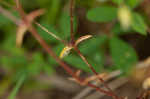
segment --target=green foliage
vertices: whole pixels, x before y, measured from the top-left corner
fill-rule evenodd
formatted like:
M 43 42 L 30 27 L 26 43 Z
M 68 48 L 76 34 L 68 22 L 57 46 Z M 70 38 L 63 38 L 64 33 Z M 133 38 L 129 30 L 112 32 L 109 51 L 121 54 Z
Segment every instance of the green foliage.
M 61 0 L 52 0 L 52 3 L 49 9 L 49 13 L 50 12 L 48 16 L 47 16 L 50 22 L 53 23 L 54 23 L 55 19 L 56 20 L 59 9 L 60 8 Z
M 137 32 L 143 35 L 146 35 L 147 34 L 146 30 L 147 32 L 147 27 L 142 17 L 137 13 L 133 13 L 132 22 L 132 28 Z
M 99 6 L 101 7 L 94 8 L 88 11 L 87 16 L 88 19 L 94 22 L 108 22 L 114 20 L 117 16 L 117 9 L 115 7 L 111 6 Z
M 122 29 L 122 28 L 119 23 L 117 24 L 115 24 L 112 29 L 112 33 L 115 35 L 121 35 L 126 34 L 130 31 L 128 30 L 126 30 Z
M 82 60 L 82 59 L 77 56 L 75 56 L 71 55 L 67 57 L 66 56 L 65 61 L 68 61 L 66 62 L 73 66 L 75 66 L 75 67 L 83 70 L 89 72 L 90 70 Z
M 60 53 L 64 47 L 64 45 L 63 44 L 59 44 L 53 48 L 53 52 L 54 50 L 56 54 L 58 57 L 60 54 Z M 57 63 L 55 59 L 54 59 L 50 56 L 48 56 L 48 61 L 52 66 L 56 66 Z
M 94 36 L 90 39 L 85 41 L 80 45 L 79 44 L 79 48 L 84 55 L 90 56 L 98 52 L 99 52 L 100 46 L 102 46 L 107 40 L 107 36 L 106 35 L 103 35 L 99 36 Z
M 116 35 L 121 35 L 131 33 L 134 31 L 142 35 L 146 35 L 147 33 L 147 26 L 145 22 L 144 21 L 144 20 L 140 14 L 136 13 L 133 12 L 132 16 L 132 20 L 130 29 L 126 30 L 123 29 L 120 25 L 121 24 L 115 24 L 112 29 L 112 32 Z
M 1 15 L 0 16 L 0 26 L 2 26 L 6 24 L 9 24 L 10 23 L 10 19 L 9 21 L 5 16 Z
M 117 37 L 112 37 L 110 40 L 110 51 L 112 56 L 113 62 L 114 60 L 114 65 L 115 65 L 117 69 L 121 69 L 123 72 L 127 72 L 129 71 L 131 67 L 135 65 L 137 61 L 137 56 L 133 48 L 125 42 L 120 39 Z
M 21 75 L 20 76 L 17 82 L 16 83 L 16 84 L 9 96 L 8 99 L 15 99 L 16 96 L 19 91 L 20 88 L 24 82 L 26 78 L 26 74 L 24 73 Z
M 37 30 L 40 35 L 45 41 L 53 43 L 59 42 L 49 34 L 41 29 L 40 27 L 37 27 Z M 46 23 L 39 23 L 43 26 L 49 31 L 55 34 L 55 35 L 62 36 L 61 34 L 56 31 L 55 27 L 45 22 Z
M 36 75 L 40 73 L 42 71 L 43 71 L 49 75 L 53 73 L 54 72 L 54 68 L 50 66 L 52 65 L 48 64 L 48 62 L 46 62 L 42 54 L 40 53 L 35 53 L 33 57 L 33 63 L 30 64 L 28 69 L 32 70 L 30 72 L 32 75 Z
M 66 38 L 70 36 L 70 17 L 69 13 L 63 12 L 61 15 L 59 23 L 60 32 L 61 36 L 61 38 Z M 74 25 L 74 31 L 76 31 L 77 27 L 77 20 L 78 19 L 74 18 L 74 23 L 73 21 Z
M 41 71 L 45 71 L 47 74 L 51 74 L 53 72 L 53 68 L 45 61 L 43 55 L 42 54 L 38 52 L 39 53 L 34 53 L 33 55 L 32 62 L 28 65 L 27 70 L 30 75 L 35 75 L 35 76 L 39 74 Z
M 142 0 L 125 0 L 126 4 L 132 8 L 134 8 L 138 6 Z
M 142 0 L 113 0 L 111 1 L 119 5 L 120 5 L 124 3 L 128 5 L 130 8 L 134 8 L 138 6 Z
M 123 3 L 125 1 L 123 0 L 113 0 L 111 1 L 119 5 Z
M 47 10 L 46 14 L 43 19 L 46 20 L 44 21 L 50 24 L 55 24 L 56 21 L 59 13 L 62 2 L 61 0 L 51 0 L 50 2 L 46 1 L 48 2 L 46 5 Z M 45 0 L 44 2 L 46 2 Z
M 135 65 L 138 60 L 137 55 L 134 49 L 127 42 L 120 39 L 119 36 L 126 35 L 130 33 L 138 33 L 142 35 L 146 35 L 148 26 L 147 27 L 148 22 L 146 18 L 147 17 L 144 11 L 141 13 L 138 6 L 140 5 L 142 0 L 111 0 L 115 4 L 110 5 L 111 1 L 103 3 L 99 2 L 98 4 L 96 0 L 76 0 L 76 7 L 81 8 L 85 8 L 87 12 L 86 16 L 89 21 L 94 22 L 101 23 L 101 26 L 105 26 L 109 28 L 110 33 L 105 33 L 108 35 L 103 35 L 100 31 L 107 31 L 105 27 L 98 30 L 98 34 L 92 34 L 96 35 L 78 45 L 79 49 L 88 60 L 89 62 L 94 68 L 97 72 L 101 72 L 104 69 L 109 71 L 111 69 L 104 66 L 106 63 L 105 56 L 109 54 L 113 61 L 113 69 L 119 69 L 126 73 Z M 0 52 L 3 55 L 0 55 L 0 68 L 5 70 L 3 82 L 0 84 L 4 86 L 0 90 L 0 95 L 7 89 L 10 84 L 15 83 L 15 85 L 8 99 L 14 99 L 19 90 L 23 83 L 30 88 L 33 84 L 36 88 L 39 84 L 36 85 L 34 77 L 38 76 L 42 73 L 50 75 L 55 71 L 55 66 L 59 66 L 55 59 L 54 59 L 43 51 L 43 50 L 34 39 L 29 33 L 26 33 L 23 44 L 22 48 L 17 48 L 15 42 L 16 44 L 16 26 L 9 19 L 4 16 L 0 14 L 0 33 L 1 31 L 0 38 L 1 39 L 0 46 Z M 64 0 L 32 0 L 30 3 L 26 0 L 21 0 L 24 8 L 27 13 L 35 9 L 40 8 L 44 8 L 46 13 L 36 20 L 43 26 L 51 32 L 63 39 L 67 41 L 70 37 L 70 16 L 68 12 L 63 9 L 68 7 L 69 10 L 68 4 L 68 0 L 62 1 Z M 117 18 L 117 14 L 118 8 L 122 7 L 122 4 L 130 8 L 132 17 L 131 24 L 128 30 L 124 30 L 120 24 Z M 58 57 L 62 50 L 65 46 L 60 42 L 44 31 L 40 28 L 36 26 L 36 28 L 41 37 L 48 43 L 56 54 Z M 91 73 L 91 71 L 81 58 L 72 50 L 70 54 L 64 58 L 64 61 L 70 65 L 75 68 L 80 69 L 88 73 Z M 81 26 L 83 19 L 81 18 L 85 15 L 80 14 L 84 10 L 80 10 L 82 11 L 76 15 L 80 16 L 75 16 L 74 20 L 74 35 L 79 37 L 84 35 L 82 34 L 75 34 L 77 32 L 77 27 Z M 20 17 L 17 12 L 9 8 L 10 12 L 18 18 Z M 9 3 L 14 4 L 11 0 L 7 0 Z M 88 28 L 93 29 L 92 26 Z M 37 87 L 42 89 L 41 86 Z M 78 11 L 78 9 L 74 9 Z
M 79 69 L 83 70 L 87 72 L 92 72 L 90 69 L 84 62 L 81 58 L 78 57 L 80 56 L 69 55 L 71 56 L 66 57 L 65 60 L 66 62 L 75 67 Z M 100 72 L 103 66 L 103 62 L 102 55 L 99 53 L 97 53 L 96 57 L 94 56 L 95 59 L 93 59 L 93 57 L 88 58 L 88 61 L 91 65 L 92 63 L 93 68 L 98 72 Z

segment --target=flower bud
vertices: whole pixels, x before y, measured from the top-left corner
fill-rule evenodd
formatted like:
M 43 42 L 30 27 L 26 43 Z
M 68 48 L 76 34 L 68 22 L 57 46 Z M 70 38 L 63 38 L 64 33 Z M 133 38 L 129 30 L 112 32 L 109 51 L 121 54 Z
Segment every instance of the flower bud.
M 131 14 L 130 9 L 126 6 L 125 5 L 121 6 L 118 10 L 118 19 L 120 23 L 124 30 L 126 30 L 130 27 L 131 23 Z

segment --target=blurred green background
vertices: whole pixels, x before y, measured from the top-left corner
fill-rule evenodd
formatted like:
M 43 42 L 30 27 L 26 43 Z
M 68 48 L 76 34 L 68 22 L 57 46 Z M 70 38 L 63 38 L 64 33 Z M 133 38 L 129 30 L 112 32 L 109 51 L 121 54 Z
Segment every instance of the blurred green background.
M 90 34 L 94 36 L 93 37 L 83 42 L 79 46 L 79 48 L 83 54 L 94 67 L 97 72 L 109 71 L 108 72 L 120 69 L 123 73 L 123 76 L 127 76 L 132 67 L 134 67 L 137 62 L 144 59 L 150 55 L 149 51 L 150 47 L 146 46 L 150 43 L 149 35 L 148 31 L 149 31 L 150 18 L 150 14 L 149 12 L 150 8 L 149 4 L 150 4 L 149 0 L 75 0 L 74 23 L 75 39 L 84 35 Z M 19 91 L 19 88 L 24 93 L 32 93 L 33 91 L 46 90 L 51 89 L 53 86 L 38 81 L 37 78 L 41 75 L 46 75 L 50 76 L 62 72 L 64 79 L 66 75 L 63 70 L 56 62 L 53 58 L 48 55 L 29 32 L 27 31 L 24 36 L 23 43 L 21 48 L 16 47 L 16 34 L 17 26 L 6 17 L 0 13 L 0 54 L 0 93 L 1 99 L 15 99 L 16 95 Z M 71 40 L 70 39 L 70 19 L 69 12 L 70 0 L 20 0 L 23 7 L 26 13 L 42 8 L 46 9 L 44 14 L 36 19 L 37 23 L 38 22 L 56 35 L 67 41 Z M 83 70 L 87 74 L 92 74 L 92 72 L 75 52 L 71 50 L 71 53 L 63 59 L 66 63 L 70 65 L 75 70 L 79 69 Z M 55 53 L 59 56 L 60 53 L 65 46 L 50 35 L 44 31 L 39 27 L 35 25 L 38 32 L 41 36 L 53 49 Z M 15 2 L 12 0 L 0 0 L 0 6 L 6 9 L 19 19 L 20 17 L 17 11 L 11 7 L 15 7 Z

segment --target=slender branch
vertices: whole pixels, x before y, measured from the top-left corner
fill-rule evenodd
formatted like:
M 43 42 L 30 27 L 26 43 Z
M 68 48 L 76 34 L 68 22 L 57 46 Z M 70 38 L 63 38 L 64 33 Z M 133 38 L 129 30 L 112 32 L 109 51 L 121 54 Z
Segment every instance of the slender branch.
M 71 29 L 70 34 L 71 38 L 70 36 L 71 40 L 71 42 L 74 43 L 74 38 L 73 31 L 74 33 L 73 22 L 73 16 L 74 4 L 74 0 L 71 0 L 70 3 L 70 31 Z M 91 65 L 92 64 L 89 64 L 87 60 L 82 54 L 79 49 L 75 46 L 76 47 L 74 47 L 76 51 L 82 59 L 88 66 L 92 71 L 94 74 L 98 76 L 98 74 Z M 106 85 L 108 84 L 104 84 L 104 85 L 108 90 L 112 92 L 112 90 Z M 99 80 L 104 83 L 104 80 L 99 77 Z
M 56 56 L 48 45 L 47 43 L 46 45 L 46 43 L 40 36 L 37 32 L 35 28 L 33 27 L 31 23 L 28 22 L 28 20 L 24 19 L 26 17 L 22 15 L 26 15 L 22 8 L 20 2 L 19 4 L 19 0 L 14 0 L 16 1 L 17 9 L 22 18 L 22 19 L 27 26 L 29 26 L 29 28 L 28 29 L 35 38 L 47 52 L 48 54 L 52 56 L 52 57 L 56 59 L 56 60 L 68 73 L 74 77 L 79 81 L 81 80 L 74 74 L 74 73 L 71 68 L 70 68 L 62 61 Z
M 26 20 L 21 19 L 24 21 L 27 21 L 25 23 L 28 27 L 29 25 L 29 29 L 28 29 L 35 38 L 46 51 L 49 55 L 53 57 L 60 65 L 61 66 L 73 77 L 78 81 L 82 83 L 84 81 L 81 79 L 77 76 L 75 74 L 70 67 L 59 58 L 58 58 L 49 46 L 40 36 L 37 32 L 35 28 L 30 24 L 32 23 L 30 23 Z M 98 91 L 106 94 L 109 96 L 115 97 L 114 96 L 114 95 L 108 91 L 106 91 L 92 84 L 88 83 L 87 86 L 94 88 Z M 22 14 L 20 15 L 25 15 L 24 11 L 19 9 L 17 10 Z M 1 13 L 5 15 L 5 13 L 1 11 Z M 24 17 L 26 16 L 22 16 L 22 18 Z M 8 17 L 9 19 L 9 16 L 5 16 Z M 3 9 L 2 6 L 1 8 Z M 4 9 L 3 11 L 5 11 Z M 9 14 L 11 14 L 10 12 Z M 11 18 L 10 20 L 12 20 Z M 16 25 L 18 25 L 17 23 Z
M 82 83 L 84 81 L 82 80 L 77 76 L 75 74 L 70 67 L 66 66 L 68 65 L 66 64 L 62 61 L 60 61 L 62 60 L 58 58 L 51 49 L 40 36 L 36 31 L 34 28 L 35 27 L 30 26 L 29 30 L 35 38 L 40 44 L 47 52 L 47 53 L 55 59 L 60 65 L 61 66 L 73 77 L 78 81 Z M 96 86 L 89 83 L 87 85 L 90 87 L 92 87 L 96 89 L 97 91 L 102 92 L 108 95 L 109 96 L 115 97 L 116 96 L 112 95 L 112 93 L 99 88 L 99 87 Z
M 98 74 L 92 66 L 92 65 L 88 63 L 87 59 L 85 58 L 77 47 L 77 46 L 74 45 L 74 37 L 73 32 L 74 34 L 73 21 L 74 16 L 73 18 L 74 4 L 74 0 L 71 0 L 70 5 L 70 33 L 71 43 L 73 43 L 75 51 L 77 52 L 82 59 L 88 66 L 92 71 L 98 78 L 102 83 L 103 81 L 104 86 L 115 96 L 112 98 L 116 99 L 120 99 L 116 96 L 118 95 L 115 95 L 111 89 L 106 85 L 108 84 L 105 84 L 104 80 L 100 77 L 98 77 Z
M 128 82 L 128 79 L 125 77 L 121 77 L 119 78 L 118 78 L 110 82 L 109 85 L 111 88 L 112 89 L 114 90 L 120 87 Z M 85 98 L 83 99 L 103 99 L 104 94 L 95 92 L 89 95 Z M 123 96 L 121 99 L 125 99 Z M 103 87 L 102 87 L 102 88 L 106 89 Z
M 20 4 L 19 0 L 14 0 L 16 3 L 16 10 L 18 10 L 21 17 L 24 21 L 24 22 L 28 21 L 26 19 L 26 14 L 23 9 L 21 4 Z
M 79 77 L 75 75 L 75 74 L 70 67 L 66 65 L 63 61 L 60 61 L 62 60 L 58 58 L 51 49 L 46 43 L 40 36 L 37 32 L 35 28 L 30 24 L 32 23 L 24 22 L 28 25 L 27 26 L 29 25 L 29 27 L 30 25 L 29 30 L 36 39 L 47 52 L 47 54 L 48 52 L 50 56 L 51 55 L 64 69 L 73 77 L 78 81 L 81 82 L 83 82 Z M 95 89 L 99 90 L 100 92 L 107 93 L 107 94 L 113 96 L 111 97 L 116 97 L 111 94 L 113 93 L 110 93 L 95 86 L 96 85 L 88 84 L 88 86 L 95 87 Z M 20 9 L 22 9 L 23 8 L 18 8 L 18 12 L 19 11 L 21 15 L 25 15 L 24 11 Z M 19 0 L 16 0 L 16 2 L 20 5 L 19 2 Z M 22 17 L 23 18 L 26 16 Z M 23 20 L 26 21 L 28 20 Z M 20 7 L 22 6 L 18 6 Z
M 89 95 L 90 92 L 93 91 L 93 88 L 86 87 L 85 89 L 84 89 L 79 92 L 77 92 L 79 93 L 72 98 L 73 99 L 82 99 L 86 96 Z M 117 77 L 121 74 L 121 71 L 119 70 L 112 72 L 104 77 L 103 79 L 104 81 L 108 81 Z M 101 87 L 102 85 L 101 81 L 100 83 L 93 82 L 96 83 L 94 84 Z
M 36 31 L 34 28 L 35 27 L 30 27 L 29 30 L 35 38 L 40 44 L 47 52 L 47 53 L 55 59 L 60 65 L 61 66 L 73 77 L 77 80 L 77 81 L 82 82 L 84 81 L 82 80 L 77 76 L 75 74 L 72 70 L 72 69 L 67 66 L 67 64 L 66 64 L 57 57 L 51 49 L 49 46 L 48 48 L 48 46 Z M 107 94 L 109 96 L 115 97 L 112 93 L 104 90 L 92 84 L 88 83 L 87 85 L 90 87 L 92 87 L 96 89 L 97 91 Z
M 83 55 L 77 47 L 78 46 L 74 46 L 74 48 L 75 50 L 82 59 L 88 66 L 97 77 L 100 81 L 101 82 L 104 84 L 104 88 L 105 87 L 112 93 L 114 97 L 112 98 L 117 99 L 118 99 L 120 98 L 116 95 L 115 94 L 111 89 L 110 87 L 109 89 L 109 87 L 99 75 L 98 77 L 98 74 L 95 70 L 91 64 L 89 64 L 89 63 L 85 57 Z
M 71 43 L 74 43 L 74 33 L 73 35 L 74 31 L 74 28 L 73 23 L 74 19 L 73 15 L 74 7 L 74 0 L 71 0 L 70 3 L 70 33 Z
M 59 37 L 53 33 L 51 32 L 43 26 L 37 22 L 33 22 L 43 30 L 55 38 L 59 41 L 63 43 L 65 45 L 67 45 L 67 43 Z
M 61 38 L 54 34 L 54 33 L 51 32 L 39 23 L 35 21 L 34 21 L 35 24 L 40 27 L 43 31 L 47 32 L 49 34 L 62 43 L 67 46 L 68 45 L 67 42 L 64 41 L 64 40 L 62 40 Z M 16 19 L 16 17 L 13 16 L 8 11 L 5 11 L 5 9 L 3 9 L 0 7 L 0 10 L 2 12 L 3 11 L 4 14 L 9 17 L 9 19 L 11 19 L 14 23 L 17 22 L 16 24 L 19 25 L 19 22 L 21 22 L 21 20 L 19 22 L 17 22 L 18 21 L 18 19 Z M 17 1 L 17 5 L 18 5 L 18 7 L 14 7 L 10 5 L 6 2 L 5 1 L 2 1 L 3 4 L 5 4 L 6 6 L 11 7 L 11 8 L 17 10 L 19 6 L 19 4 L 18 4 L 19 2 Z M 22 12 L 22 9 L 20 9 L 20 12 Z M 26 15 L 22 13 L 22 15 Z M 4 10 L 4 11 L 3 10 Z

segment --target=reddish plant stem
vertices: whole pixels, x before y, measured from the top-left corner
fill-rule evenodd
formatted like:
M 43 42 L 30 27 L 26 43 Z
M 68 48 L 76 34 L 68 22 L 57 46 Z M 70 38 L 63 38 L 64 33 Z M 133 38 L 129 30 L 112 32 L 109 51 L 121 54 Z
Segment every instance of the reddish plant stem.
M 36 39 L 40 44 L 47 52 L 47 53 L 55 59 L 60 65 L 61 66 L 74 78 L 78 81 L 82 83 L 84 80 L 82 80 L 77 76 L 75 74 L 72 70 L 72 69 L 67 66 L 64 62 L 60 60 L 48 46 L 40 36 L 40 35 L 37 34 L 36 30 L 32 27 L 30 27 L 29 30 Z M 103 90 L 104 89 L 101 89 L 98 87 L 89 83 L 87 85 L 90 87 L 95 88 L 97 91 L 102 92 L 108 95 L 108 96 L 117 97 L 111 93 L 111 92 Z M 119 98 L 114 98 L 117 99 Z
M 31 23 L 28 22 L 28 20 L 26 20 L 26 15 L 23 10 L 20 4 L 19 5 L 19 0 L 16 0 L 17 8 L 18 12 L 19 11 L 23 21 L 27 26 L 31 26 L 29 28 L 29 30 L 32 34 L 39 42 L 46 51 L 54 58 L 55 58 L 58 63 L 72 76 L 78 81 L 82 83 L 84 81 L 82 80 L 77 76 L 75 74 L 72 70 L 72 69 L 68 67 L 70 66 L 68 66 L 55 55 L 51 49 L 52 48 L 49 48 L 47 44 L 45 42 L 40 36 L 40 34 L 39 36 L 35 28 L 33 27 L 32 27 Z M 109 96 L 111 96 L 115 98 L 116 96 L 112 94 L 112 93 L 99 88 L 100 87 L 97 87 L 94 85 L 88 83 L 87 85 L 91 87 L 96 88 L 96 90 L 104 93 L 108 95 Z M 0 11 L 4 13 L 6 11 L 4 10 Z
M 101 77 L 99 77 L 97 72 L 95 70 L 91 64 L 90 65 L 87 59 L 86 59 L 77 47 L 78 46 L 74 46 L 75 51 L 76 51 L 81 58 L 88 66 L 91 70 L 98 78 L 100 81 L 101 82 L 102 82 L 105 87 L 114 95 L 112 96 L 116 96 L 113 98 L 118 99 L 120 98 L 116 95 L 115 94 L 111 89 L 110 87 L 109 89 L 109 87 L 104 81 Z
M 20 4 L 19 0 L 15 0 L 16 4 L 16 8 L 19 12 L 21 17 L 22 17 L 23 21 L 24 19 L 26 23 L 27 20 L 26 19 L 26 14 L 25 14 L 23 9 L 21 5 Z
M 54 53 L 48 45 L 48 44 L 45 43 L 45 42 L 36 31 L 34 28 L 35 27 L 30 26 L 29 30 L 35 38 L 41 45 L 46 51 L 49 55 L 53 57 L 60 65 L 61 66 L 65 69 L 68 73 L 69 74 L 73 77 L 78 81 L 81 83 L 85 81 L 81 79 L 77 76 L 75 74 L 72 70 L 73 69 L 69 68 L 69 66 L 59 59 Z M 89 83 L 86 85 L 95 89 L 100 92 L 112 97 L 114 97 L 111 93 L 100 88 L 92 84 Z M 0 10 L 0 14 L 1 12 L 4 16 L 6 14 L 2 12 L 7 10 L 4 10 L 1 6 L 0 9 L 3 9 L 1 10 Z M 16 23 L 19 21 L 13 23 L 17 24 L 15 25 L 19 25 Z M 11 16 L 5 16 L 9 18 Z M 9 19 L 12 21 L 13 21 L 11 18 Z M 10 12 L 9 14 L 11 14 Z M 25 23 L 27 23 L 26 21 Z
M 51 32 L 47 31 L 49 30 L 47 29 L 43 26 L 37 22 L 35 21 L 33 22 L 43 30 L 49 34 L 62 43 L 66 46 L 69 45 L 68 42 L 67 42 L 55 35 Z M 12 16 L 7 10 L 3 9 L 0 7 L 0 12 L 3 12 L 4 15 L 8 17 L 10 18 L 8 19 L 11 19 L 15 24 L 19 25 L 21 21 L 22 20 L 17 21 L 19 20 L 15 18 L 17 17 Z M 16 7 L 14 7 L 10 5 L 6 3 L 8 2 L 2 1 L 5 5 L 13 9 L 14 10 L 15 8 L 15 11 L 19 8 L 15 6 Z M 21 10 L 19 6 L 20 11 L 21 13 L 22 11 L 22 8 Z M 25 12 L 24 14 L 22 13 L 22 15 L 25 15 Z M 23 18 L 24 20 L 27 18 Z M 18 4 L 16 5 L 20 6 Z M 17 2 L 18 2 L 18 1 L 17 0 Z
M 70 31 L 71 29 L 70 33 L 71 37 L 70 36 L 71 40 L 71 43 L 74 38 L 74 34 L 73 36 L 74 31 L 73 26 L 73 16 L 74 18 L 73 14 L 74 4 L 74 0 L 71 0 L 70 3 Z M 74 46 L 74 48 L 76 52 L 77 52 L 84 62 L 85 62 L 95 75 L 99 75 L 98 74 L 94 69 L 91 64 L 89 64 L 86 58 L 85 58 L 77 47 L 78 46 Z M 104 85 L 108 90 L 113 91 L 106 85 L 108 84 L 104 84 Z M 99 79 L 100 81 L 104 83 L 104 80 L 100 78 Z M 74 43 L 72 44 L 74 45 Z
M 67 66 L 67 64 L 66 64 L 61 60 L 57 57 L 51 49 L 40 36 L 36 31 L 34 28 L 35 27 L 30 27 L 29 30 L 36 39 L 40 44 L 46 51 L 49 55 L 53 57 L 60 65 L 61 66 L 74 78 L 78 81 L 82 83 L 84 80 L 82 80 L 77 76 L 75 74 L 72 70 L 72 69 Z M 104 93 L 109 96 L 116 98 L 114 99 L 120 99 L 118 98 L 110 92 L 108 91 L 106 91 L 92 84 L 88 83 L 87 85 L 90 87 L 94 88 L 98 91 Z
M 82 59 L 88 66 L 97 77 L 98 75 L 98 74 L 92 66 L 92 65 L 88 63 L 87 59 L 85 58 L 77 47 L 77 46 L 74 45 L 74 34 L 73 36 L 74 30 L 73 23 L 74 15 L 73 17 L 74 4 L 74 0 L 71 0 L 70 5 L 70 31 L 71 29 L 70 34 L 71 42 L 74 47 L 75 50 Z M 112 90 L 111 90 L 107 84 L 105 84 L 104 80 L 102 78 L 98 77 L 98 78 L 104 85 L 115 97 L 113 98 L 118 99 L 119 99 L 117 96 L 117 94 L 116 96 Z
M 35 27 L 30 26 L 29 30 L 36 39 L 47 52 L 47 53 L 55 59 L 60 65 L 61 66 L 73 77 L 78 81 L 82 83 L 84 80 L 82 80 L 77 76 L 75 74 L 72 70 L 73 69 L 69 68 L 69 66 L 59 59 L 53 52 L 45 42 L 36 31 L 34 28 Z M 87 86 L 94 88 L 98 91 L 103 93 L 109 96 L 114 97 L 111 93 L 100 88 L 96 86 L 89 83 L 88 82 Z M 1 6 L 0 8 L 3 10 L 0 10 L 0 12 L 4 15 L 6 14 L 2 12 L 5 11 Z M 13 23 L 17 24 L 15 25 L 19 25 L 16 23 L 19 21 Z M 5 16 L 9 18 L 11 16 Z M 9 19 L 13 21 L 11 18 Z M 29 22 L 25 22 L 26 24 Z M 9 14 L 11 14 L 10 12 Z
M 53 57 L 60 65 L 61 66 L 73 77 L 78 81 L 82 83 L 84 81 L 82 80 L 77 76 L 76 75 L 68 65 L 64 63 L 61 59 L 57 57 L 48 45 L 40 36 L 37 32 L 35 28 L 33 27 L 31 23 L 27 22 L 29 21 L 25 19 L 24 20 L 25 16 L 22 16 L 22 20 L 26 22 L 24 22 L 28 27 L 29 25 L 29 30 L 31 33 L 35 38 L 41 45 L 46 51 L 49 55 Z M 96 86 L 89 83 L 87 85 L 90 87 L 95 88 L 97 91 L 102 92 L 109 96 L 115 97 L 117 96 L 115 96 L 111 93 L 100 88 Z M 18 8 L 19 13 L 22 15 L 26 15 L 24 11 L 23 10 L 19 10 L 22 8 Z M 18 0 L 15 1 L 18 1 L 17 3 L 19 4 L 19 2 Z
M 20 2 L 19 4 L 19 0 L 14 0 L 16 1 L 17 9 L 22 18 L 23 21 L 28 27 L 29 25 L 29 29 L 28 29 L 31 33 L 41 45 L 46 51 L 47 53 L 55 59 L 56 59 L 56 60 L 69 74 L 77 79 L 77 81 L 81 81 L 80 80 L 75 74 L 72 70 L 71 68 L 70 68 L 62 61 L 56 56 L 48 45 L 47 43 L 46 45 L 46 43 L 40 36 L 37 32 L 36 30 L 32 25 L 32 23 L 29 23 L 27 19 L 26 21 L 26 15 L 23 9 L 22 8 Z
M 40 44 L 46 51 L 46 52 L 56 60 L 68 73 L 79 81 L 81 80 L 74 74 L 74 73 L 70 67 L 69 67 L 62 61 L 53 53 L 51 49 L 40 36 L 41 35 L 37 34 L 37 31 L 31 26 L 29 29 L 29 30 L 31 33 Z
M 74 44 L 74 33 L 73 35 L 74 31 L 73 24 L 74 19 L 73 15 L 74 7 L 74 0 L 71 0 L 70 3 L 70 33 L 71 43 Z
M 97 90 L 106 94 L 107 92 L 107 95 L 113 97 L 115 99 L 122 99 L 124 98 L 119 98 L 119 97 L 113 94 L 112 93 L 112 92 L 102 90 L 98 87 L 94 85 L 88 83 L 88 87 L 89 86 L 96 89 Z

